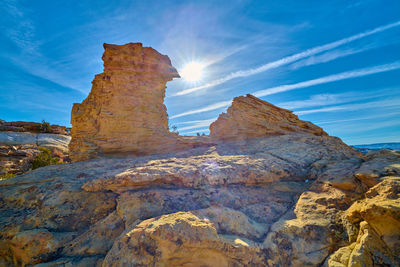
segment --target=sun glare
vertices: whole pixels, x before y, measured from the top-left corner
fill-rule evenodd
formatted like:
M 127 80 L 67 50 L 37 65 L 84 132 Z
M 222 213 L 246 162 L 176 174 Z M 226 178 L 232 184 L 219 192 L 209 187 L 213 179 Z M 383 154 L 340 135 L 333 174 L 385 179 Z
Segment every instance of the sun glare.
M 197 62 L 191 62 L 186 65 L 183 68 L 180 72 L 181 77 L 190 82 L 195 82 L 200 81 L 203 75 L 203 70 L 204 66 L 201 64 Z

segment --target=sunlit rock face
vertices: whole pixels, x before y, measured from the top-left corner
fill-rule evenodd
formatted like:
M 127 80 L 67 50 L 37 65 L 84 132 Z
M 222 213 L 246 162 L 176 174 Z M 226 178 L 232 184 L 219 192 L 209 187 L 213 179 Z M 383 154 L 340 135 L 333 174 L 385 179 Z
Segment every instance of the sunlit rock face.
M 222 113 L 216 121 L 211 124 L 210 129 L 210 136 L 215 139 L 235 141 L 240 140 L 263 137 L 274 135 L 281 135 L 296 132 L 301 132 L 308 133 L 319 136 L 328 135 L 321 128 L 309 122 L 300 120 L 292 111 L 277 107 L 267 102 L 248 94 L 247 95 L 234 98 L 232 105 L 228 109 L 226 113 Z
M 177 75 L 165 57 L 138 44 L 130 44 L 123 46 L 105 46 L 105 73 L 96 76 L 91 94 L 82 104 L 75 105 L 72 116 L 74 128 L 72 145 L 75 159 L 84 159 L 105 153 L 135 152 L 154 155 L 120 158 L 101 157 L 87 161 L 43 167 L 0 183 L 0 266 L 22 266 L 38 264 L 42 266 L 297 266 L 398 266 L 400 257 L 400 153 L 395 151 L 381 151 L 363 155 L 311 123 L 302 121 L 290 112 L 250 96 L 236 98 L 226 114 L 222 115 L 211 127 L 211 141 L 206 137 L 198 139 L 204 146 L 188 149 L 190 140 L 168 132 L 165 108 L 162 103 L 166 81 Z M 182 151 L 170 152 L 177 148 Z
M 118 45 L 104 44 L 105 51 L 102 58 L 104 62 L 104 72 L 95 76 L 90 94 L 81 104 L 74 104 L 71 116 L 72 132 L 72 140 L 70 144 L 71 157 L 74 161 L 88 159 L 100 154 L 129 152 L 135 154 L 148 154 L 167 151 L 173 147 L 179 147 L 176 136 L 170 133 L 168 127 L 168 117 L 164 103 L 166 83 L 179 75 L 168 57 L 149 47 L 143 47 L 141 43 L 131 43 L 124 45 Z

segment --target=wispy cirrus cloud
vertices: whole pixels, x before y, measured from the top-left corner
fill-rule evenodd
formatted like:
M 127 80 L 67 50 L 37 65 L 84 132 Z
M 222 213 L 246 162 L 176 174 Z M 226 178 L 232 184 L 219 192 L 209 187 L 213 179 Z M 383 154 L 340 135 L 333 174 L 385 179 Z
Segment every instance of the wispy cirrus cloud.
M 350 92 L 334 94 L 327 93 L 312 95 L 307 99 L 298 100 L 294 101 L 290 101 L 278 103 L 277 106 L 288 109 L 292 110 L 311 107 L 332 105 L 336 104 L 345 103 L 356 101 L 366 100 L 368 99 L 392 95 L 393 95 L 394 88 L 386 88 L 384 89 L 379 89 L 375 91 L 371 92 L 364 92 L 362 95 L 358 92 Z
M 320 46 L 315 47 L 293 55 L 285 57 L 276 61 L 270 62 L 259 67 L 250 69 L 237 71 L 219 79 L 215 80 L 203 85 L 183 90 L 172 96 L 177 96 L 189 94 L 203 89 L 219 85 L 236 78 L 246 77 L 260 73 L 270 69 L 276 68 L 285 65 L 292 63 L 296 61 L 322 52 L 327 51 L 362 38 L 390 29 L 395 27 L 400 26 L 400 21 L 398 21 L 393 23 L 378 27 L 374 29 L 367 31 L 342 39 Z M 334 56 L 331 60 L 335 59 Z
M 171 116 L 171 119 L 177 118 L 189 115 L 205 112 L 210 111 L 229 106 L 232 102 L 231 100 L 227 101 L 223 101 L 219 102 L 206 106 L 202 108 L 190 110 L 182 113 L 176 114 L 178 115 Z
M 354 49 L 352 48 L 343 50 L 337 49 L 338 50 L 329 51 L 320 55 L 311 56 L 309 57 L 294 63 L 291 66 L 292 69 L 298 69 L 304 67 L 328 62 L 344 57 L 355 54 L 364 52 L 373 48 L 370 46 L 362 48 L 358 49 Z
M 327 121 L 315 122 L 315 124 L 319 125 L 323 125 L 340 123 L 354 121 L 368 120 L 372 119 L 381 118 L 385 117 L 396 116 L 400 115 L 400 111 L 398 112 L 392 112 L 386 113 L 370 116 L 366 116 L 353 118 L 349 119 L 335 120 Z
M 338 132 L 342 133 L 340 134 L 347 133 L 366 132 L 374 130 L 379 129 L 390 127 L 395 127 L 400 125 L 400 122 L 397 120 L 391 120 L 387 121 L 384 121 L 372 124 L 366 125 L 361 126 L 363 127 L 349 127 L 340 129 Z
M 323 77 L 293 84 L 279 86 L 270 88 L 263 90 L 257 91 L 251 94 L 257 97 L 261 97 L 274 94 L 297 89 L 304 88 L 317 85 L 336 81 L 353 78 L 361 77 L 374 74 L 385 72 L 393 70 L 400 69 L 400 60 L 392 63 L 365 68 L 352 71 L 344 72 Z M 191 110 L 172 116 L 171 119 L 204 112 L 210 111 L 229 106 L 232 101 L 231 100 L 227 101 L 222 101 L 200 108 Z
M 70 78 L 70 72 L 68 75 L 62 72 L 67 64 L 65 64 L 66 58 L 61 63 L 54 60 L 49 60 L 42 52 L 42 46 L 44 42 L 37 35 L 37 29 L 35 22 L 34 11 L 23 5 L 25 3 L 14 0 L 5 0 L 3 6 L 0 6 L 0 11 L 4 11 L 9 20 L 9 25 L 0 26 L 5 37 L 19 48 L 20 52 L 16 53 L 0 53 L 0 57 L 10 61 L 13 64 L 28 73 L 41 79 L 49 81 L 68 89 L 76 91 L 82 94 L 87 94 L 88 88 L 84 84 L 82 80 Z M 70 60 L 76 60 L 81 58 L 73 58 Z
M 346 111 L 351 111 L 363 109 L 369 109 L 372 107 L 377 106 L 381 108 L 395 107 L 399 107 L 400 105 L 400 98 L 394 98 L 389 99 L 362 103 L 354 104 L 352 104 L 340 105 L 322 108 L 307 110 L 296 111 L 295 113 L 298 115 L 305 115 L 315 113 L 329 112 Z
M 396 62 L 361 69 L 350 71 L 340 73 L 326 76 L 319 78 L 297 83 L 294 84 L 282 85 L 254 92 L 253 95 L 257 97 L 261 97 L 302 88 L 323 84 L 346 79 L 361 77 L 374 74 L 400 69 L 400 61 L 396 61 Z
M 194 131 L 184 132 L 183 133 L 183 134 L 187 134 L 200 133 L 208 132 L 210 130 L 207 128 L 203 128 L 205 129 L 199 129 Z M 182 135 L 182 132 L 181 133 Z
M 202 128 L 206 126 L 208 126 L 218 118 L 211 118 L 213 119 L 202 120 L 196 121 L 186 122 L 184 123 L 191 124 L 189 123 L 193 124 L 193 125 L 182 127 L 178 127 L 179 131 L 191 130 L 192 129 Z M 182 122 L 181 124 L 183 124 Z

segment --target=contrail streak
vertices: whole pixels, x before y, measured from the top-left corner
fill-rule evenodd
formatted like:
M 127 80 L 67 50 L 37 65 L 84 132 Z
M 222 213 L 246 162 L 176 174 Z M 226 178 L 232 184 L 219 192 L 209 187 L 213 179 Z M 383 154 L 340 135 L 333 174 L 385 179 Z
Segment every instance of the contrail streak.
M 172 116 L 171 119 L 182 117 L 188 115 L 200 113 L 213 110 L 220 108 L 229 106 L 232 102 L 231 100 L 229 101 L 224 101 L 215 103 L 211 105 L 206 106 L 206 107 L 194 110 L 192 110 L 182 113 Z
M 381 26 L 371 30 L 364 32 L 333 42 L 320 46 L 315 47 L 304 51 L 263 65 L 256 68 L 234 72 L 226 76 L 203 85 L 183 90 L 172 96 L 177 96 L 189 94 L 197 91 L 203 89 L 219 85 L 235 78 L 245 77 L 260 73 L 270 69 L 276 68 L 296 61 L 300 59 L 308 57 L 337 47 L 354 41 L 363 38 L 395 27 L 400 26 L 400 21 L 398 21 L 387 25 Z
M 292 90 L 336 81 L 353 78 L 360 77 L 393 70 L 400 69 L 400 61 L 396 61 L 396 62 L 357 70 L 339 73 L 311 80 L 300 82 L 295 84 L 283 85 L 262 90 L 254 92 L 253 95 L 257 97 L 261 97 L 265 96 L 279 93 Z M 218 109 L 224 107 L 226 107 L 230 105 L 232 101 L 221 101 L 198 109 L 192 110 L 175 115 L 171 117 L 171 119 L 204 112 Z
M 269 95 L 288 91 L 301 88 L 312 86 L 320 84 L 327 83 L 347 79 L 365 76 L 378 73 L 399 69 L 400 67 L 400 61 L 397 62 L 361 69 L 353 71 L 344 72 L 306 81 L 287 85 L 283 85 L 262 90 L 254 92 L 253 95 L 257 97 L 261 97 Z

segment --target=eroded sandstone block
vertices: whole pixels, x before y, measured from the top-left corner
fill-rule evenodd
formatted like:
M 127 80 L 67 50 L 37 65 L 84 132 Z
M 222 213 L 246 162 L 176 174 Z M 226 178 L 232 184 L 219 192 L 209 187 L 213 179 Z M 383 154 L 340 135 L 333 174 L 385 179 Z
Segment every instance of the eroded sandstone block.
M 277 107 L 252 95 L 248 94 L 247 95 L 234 98 L 232 105 L 228 109 L 226 113 L 222 113 L 215 122 L 210 125 L 210 136 L 215 139 L 230 141 L 235 141 L 253 138 L 257 138 L 275 135 L 280 135 L 298 132 L 302 132 L 320 136 L 328 135 L 321 128 L 309 122 L 300 120 L 292 111 Z
M 104 44 L 105 51 L 102 58 L 104 62 L 104 72 L 95 76 L 90 94 L 81 104 L 74 104 L 71 115 L 72 132 L 72 139 L 70 146 L 72 160 L 77 161 L 92 158 L 99 154 L 116 153 L 130 153 L 139 155 L 165 152 L 173 149 L 179 149 L 180 142 L 177 136 L 169 132 L 168 125 L 168 117 L 164 103 L 166 83 L 179 75 L 168 57 L 149 47 L 143 47 L 141 43 L 129 43 L 125 45 L 118 45 Z

